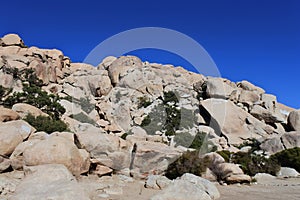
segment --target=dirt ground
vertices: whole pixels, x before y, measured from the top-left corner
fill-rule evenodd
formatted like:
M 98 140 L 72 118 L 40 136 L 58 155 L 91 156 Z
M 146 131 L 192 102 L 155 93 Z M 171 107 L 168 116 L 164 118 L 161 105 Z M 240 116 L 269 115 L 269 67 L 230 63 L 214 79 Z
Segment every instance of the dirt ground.
M 255 184 L 249 185 L 240 185 L 218 186 L 219 191 L 221 195 L 220 200 L 300 200 L 300 178 L 296 178 L 292 179 L 280 179 L 270 180 Z
M 250 185 L 232 185 L 224 186 L 218 185 L 217 187 L 221 195 L 220 200 L 300 200 L 300 178 L 295 178 L 293 179 L 280 179 L 260 181 L 259 183 Z M 134 182 L 136 183 L 129 184 L 123 189 L 124 193 L 122 196 L 122 200 L 147 200 L 154 195 L 160 191 L 157 190 L 147 189 L 143 187 L 143 182 Z M 117 197 L 112 199 L 118 199 Z

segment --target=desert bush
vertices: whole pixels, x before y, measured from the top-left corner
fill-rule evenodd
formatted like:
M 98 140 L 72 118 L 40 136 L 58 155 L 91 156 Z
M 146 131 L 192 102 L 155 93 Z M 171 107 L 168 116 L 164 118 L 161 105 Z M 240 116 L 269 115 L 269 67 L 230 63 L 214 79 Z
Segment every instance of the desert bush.
M 36 131 L 43 131 L 49 134 L 54 132 L 59 131 L 57 132 L 67 131 L 67 125 L 62 121 L 58 119 L 53 119 L 50 117 L 42 116 L 38 116 L 36 117 L 30 114 L 23 119 L 26 121 L 35 128 L 38 130 Z
M 239 152 L 232 155 L 232 162 L 240 165 L 240 166 L 246 175 L 247 174 L 251 176 L 253 176 L 258 173 L 267 173 L 272 175 L 276 175 L 279 171 L 280 170 L 280 166 L 276 159 L 270 158 L 269 159 L 261 155 L 256 155 L 249 153 L 251 152 L 246 153 L 242 152 Z
M 241 144 L 237 146 L 236 147 L 240 149 L 247 146 L 250 146 L 251 148 L 250 152 L 252 153 L 256 151 L 261 150 L 260 145 L 261 145 L 261 141 L 260 143 L 257 139 L 253 138 L 250 138 L 246 140 Z
M 227 161 L 229 163 L 231 159 L 231 157 L 233 153 L 229 152 L 231 151 L 225 150 L 220 151 L 216 152 L 223 157 L 226 163 Z
M 284 150 L 275 154 L 271 156 L 272 159 L 276 159 L 279 164 L 283 167 L 288 167 L 293 168 L 299 172 L 300 172 L 300 148 L 298 147 L 294 147 L 296 148 L 288 149 Z
M 57 102 L 61 99 L 57 95 L 49 94 L 41 89 L 42 84 L 43 85 L 42 81 L 38 79 L 38 78 L 32 69 L 27 69 L 21 72 L 13 68 L 9 68 L 7 73 L 11 73 L 15 76 L 22 81 L 23 87 L 23 92 L 15 92 L 12 94 L 7 94 L 7 98 L 3 102 L 4 107 L 11 107 L 17 103 L 26 103 L 36 107 L 40 109 L 49 115 L 53 118 L 57 120 L 65 112 L 65 108 Z
M 175 93 L 176 92 L 170 91 L 166 92 L 164 92 L 164 95 L 163 100 L 164 104 L 171 103 L 175 103 L 175 104 L 179 102 L 179 101 Z
M 36 107 L 40 109 L 44 112 L 48 114 L 53 118 L 58 119 L 65 112 L 65 108 L 58 103 L 60 99 L 57 95 L 51 94 L 48 95 L 47 92 L 41 90 L 41 88 L 35 85 L 33 85 L 23 84 L 23 92 L 14 93 L 5 100 L 4 105 L 8 107 L 12 107 L 14 104 L 19 103 L 26 103 Z
M 170 164 L 166 172 L 166 176 L 170 179 L 176 179 L 176 178 L 181 176 L 186 173 L 190 173 L 199 176 L 204 172 L 205 172 L 208 167 L 211 161 L 207 158 L 203 158 L 199 156 L 199 151 L 188 151 L 184 153 L 178 159 Z

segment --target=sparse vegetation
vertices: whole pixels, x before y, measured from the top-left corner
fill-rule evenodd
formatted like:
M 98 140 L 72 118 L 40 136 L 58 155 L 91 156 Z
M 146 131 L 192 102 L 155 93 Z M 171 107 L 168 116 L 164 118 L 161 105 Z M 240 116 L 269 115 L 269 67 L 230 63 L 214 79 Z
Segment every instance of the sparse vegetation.
M 35 128 L 38 130 L 36 131 L 43 131 L 49 134 L 54 132 L 59 131 L 57 132 L 67 131 L 68 126 L 62 121 L 58 119 L 53 119 L 50 117 L 42 116 L 38 116 L 36 117 L 30 114 L 26 116 L 24 120 L 26 121 Z
M 199 155 L 199 151 L 187 151 L 174 162 L 173 162 L 169 165 L 167 170 L 166 172 L 166 176 L 170 179 L 176 179 L 176 178 L 181 176 L 186 173 L 191 173 L 200 177 L 202 173 L 205 172 L 208 167 L 211 161 L 207 158 L 201 158 Z
M 225 162 L 228 162 L 229 163 L 231 159 L 231 157 L 233 153 L 231 153 L 231 152 L 227 150 L 222 150 L 224 151 L 218 151 L 217 153 L 220 155 L 224 158 Z
M 17 78 L 21 79 L 23 84 L 23 91 L 15 93 L 8 95 L 6 99 L 1 103 L 7 107 L 11 107 L 17 103 L 26 103 L 36 107 L 40 109 L 44 112 L 48 114 L 52 119 L 58 120 L 61 115 L 65 112 L 65 108 L 57 102 L 61 99 L 57 95 L 49 94 L 41 89 L 42 83 L 37 77 L 32 69 L 27 69 L 23 72 L 19 72 L 16 68 L 16 70 L 11 70 Z
M 294 147 L 296 148 L 288 149 L 284 150 L 275 154 L 271 156 L 271 159 L 273 159 L 277 161 L 282 167 L 289 167 L 293 168 L 299 172 L 300 172 L 300 148 L 298 147 Z

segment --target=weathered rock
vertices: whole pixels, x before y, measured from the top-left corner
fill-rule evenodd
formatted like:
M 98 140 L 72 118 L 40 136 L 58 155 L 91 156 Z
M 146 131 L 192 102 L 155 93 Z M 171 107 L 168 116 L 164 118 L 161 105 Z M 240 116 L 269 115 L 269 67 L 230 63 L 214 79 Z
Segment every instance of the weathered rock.
M 286 167 L 281 167 L 281 168 L 277 175 L 279 177 L 288 178 L 292 178 L 299 177 L 300 175 L 295 169 Z
M 210 169 L 218 176 L 219 180 L 224 180 L 229 183 L 240 183 L 249 182 L 251 181 L 251 177 L 247 175 L 244 174 L 242 170 L 237 164 L 229 163 L 223 163 L 216 165 Z
M 88 200 L 89 198 L 79 186 L 76 180 L 64 165 L 52 164 L 42 165 L 31 167 L 26 169 L 26 176 L 24 180 L 18 185 L 15 192 L 11 198 L 13 200 L 32 200 L 49 199 L 62 200 L 69 199 Z
M 260 146 L 261 149 L 271 154 L 274 154 L 281 151 L 285 149 L 283 144 L 282 143 L 280 136 L 275 137 L 271 138 L 265 140 Z
M 146 181 L 145 186 L 146 188 L 157 189 L 162 189 L 168 186 L 171 182 L 172 181 L 167 178 L 167 177 L 159 175 L 149 175 Z
M 288 124 L 292 130 L 296 131 L 300 131 L 300 110 L 296 110 L 298 111 L 294 111 L 290 112 L 289 116 L 288 117 Z
M 10 158 L 11 165 L 14 170 L 23 170 L 24 161 L 23 156 L 23 154 L 26 148 L 33 146 L 35 144 L 41 140 L 39 139 L 29 139 L 29 140 L 19 144 L 15 149 L 11 155 Z
M 22 176 L 20 177 L 15 177 L 15 173 L 17 172 L 14 172 L 10 173 L 6 173 L 0 174 L 0 199 L 10 199 L 11 195 L 15 192 L 17 185 L 20 183 Z
M 16 34 L 8 34 L 6 35 L 2 38 L 1 39 L 2 42 L 1 46 L 16 46 L 25 47 L 23 40 Z
M 206 92 L 207 96 L 211 98 L 217 98 L 228 99 L 233 91 L 234 91 L 234 87 L 231 86 L 233 85 L 228 84 L 225 79 L 217 78 L 208 78 L 207 82 L 206 83 L 207 87 Z
M 260 98 L 260 96 L 255 92 L 246 90 L 242 90 L 239 96 L 239 100 L 238 100 L 239 102 L 247 105 L 251 107 L 252 107 L 253 104 L 259 102 Z
M 5 108 L 1 107 L 0 108 L 0 122 L 5 122 L 10 121 L 17 120 L 21 117 L 16 112 L 10 109 Z
M 133 169 L 138 168 L 141 174 L 147 173 L 162 174 L 167 168 L 169 164 L 169 162 L 173 160 L 178 157 L 181 153 L 178 149 L 169 146 L 161 143 L 153 142 L 140 141 L 136 143 L 136 149 L 135 156 L 131 159 L 133 159 L 132 164 L 133 162 Z
M 8 159 L 1 156 L 0 157 L 0 173 L 6 170 L 10 167 L 11 161 Z
M 186 174 L 188 175 L 183 175 L 183 177 L 179 179 L 178 179 L 173 182 L 159 193 L 151 198 L 151 200 L 179 200 L 186 199 L 188 196 L 188 199 L 195 200 L 207 200 L 218 199 L 220 196 L 218 191 L 214 185 L 208 181 L 199 177 L 197 177 L 191 174 Z
M 101 176 L 109 174 L 110 174 L 114 171 L 112 169 L 106 166 L 101 165 L 97 165 L 96 169 L 91 173 L 96 174 L 100 176 Z
M 13 104 L 12 110 L 19 114 L 19 115 L 21 118 L 25 118 L 28 114 L 30 114 L 35 117 L 40 116 L 47 116 L 45 117 L 49 116 L 49 115 L 41 111 L 40 109 L 28 104 L 24 103 L 18 103 L 14 105 Z
M 276 177 L 269 174 L 263 173 L 258 173 L 252 178 L 254 179 L 258 182 L 256 183 L 262 184 L 266 184 L 271 182 L 269 181 L 275 181 L 273 180 L 277 178 Z
M 187 173 L 180 177 L 180 180 L 188 181 L 196 185 L 204 190 L 211 198 L 212 199 L 216 199 L 220 198 L 220 194 L 218 190 L 214 184 L 207 180 L 203 178 L 196 176 L 192 174 Z
M 126 73 L 126 71 L 133 68 L 142 67 L 143 65 L 142 61 L 138 58 L 133 56 L 123 56 L 119 58 L 111 63 L 108 68 L 109 75 L 111 79 L 112 84 L 116 85 L 119 81 L 119 76 L 124 73 Z
M 267 126 L 263 123 L 258 120 L 242 109 L 236 106 L 231 101 L 220 99 L 208 99 L 201 102 L 202 115 L 205 119 L 209 126 L 213 128 L 218 136 L 222 134 L 228 139 L 228 144 L 239 144 L 243 142 L 243 139 L 252 138 L 258 138 L 264 135 L 268 135 Z
M 251 177 L 248 175 L 243 174 L 239 174 L 237 175 L 232 175 L 226 178 L 226 182 L 231 184 L 232 183 L 250 183 L 251 181 Z
M 288 132 L 282 135 L 281 139 L 286 149 L 288 149 L 296 147 L 300 147 L 300 131 L 296 132 L 296 131 L 292 132 Z
M 130 152 L 131 144 L 123 140 L 117 136 L 113 135 L 106 134 L 104 130 L 100 128 L 97 128 L 90 124 L 79 124 L 74 131 L 82 148 L 86 149 L 91 155 L 91 157 L 97 159 L 99 162 L 101 164 L 116 170 L 120 170 L 129 167 L 130 159 Z
M 66 166 L 74 175 L 78 175 L 87 172 L 89 169 L 89 164 L 85 163 L 90 161 L 82 157 L 82 155 L 78 149 L 73 142 L 61 136 L 51 135 L 44 140 L 37 142 L 31 146 L 29 146 L 24 150 L 23 154 L 24 160 L 24 164 L 27 166 L 33 166 L 45 164 L 62 164 Z M 73 133 L 68 133 L 71 134 Z
M 0 155 L 10 155 L 14 150 L 17 146 L 19 144 L 23 142 L 29 135 L 35 131 L 35 129 L 26 122 L 21 120 L 16 120 L 18 121 L 13 121 L 7 122 L 0 124 Z
M 243 90 L 253 91 L 257 92 L 260 95 L 265 93 L 265 91 L 261 88 L 256 86 L 249 82 L 244 80 L 245 81 L 238 82 L 237 85 L 239 88 L 245 89 Z
M 104 58 L 100 64 L 99 64 L 97 68 L 99 69 L 104 68 L 102 69 L 107 69 L 109 65 L 111 65 L 116 59 L 117 61 L 117 58 L 113 56 L 109 56 L 105 58 Z

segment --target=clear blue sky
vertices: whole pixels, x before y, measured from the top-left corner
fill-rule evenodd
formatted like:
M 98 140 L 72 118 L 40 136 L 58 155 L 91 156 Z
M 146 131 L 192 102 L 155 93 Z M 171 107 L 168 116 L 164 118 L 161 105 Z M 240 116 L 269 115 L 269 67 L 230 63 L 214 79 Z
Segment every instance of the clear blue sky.
M 46 48 L 57 48 L 61 50 L 74 61 L 82 61 L 93 48 L 102 41 L 115 34 L 132 28 L 152 26 L 157 27 L 163 27 L 179 31 L 191 37 L 200 43 L 209 53 L 217 65 L 222 76 L 234 81 L 239 81 L 245 79 L 263 88 L 269 93 L 275 94 L 281 103 L 300 109 L 300 2 L 299 0 L 199 0 L 171 1 L 167 0 L 135 1 L 60 1 L 56 0 L 48 1 L 35 1 L 11 0 L 1 2 L 0 23 L 0 35 L 13 32 L 19 34 L 24 40 L 26 44 Z M 175 55 L 160 51 L 150 50 L 131 52 L 146 60 L 154 62 L 169 63 L 190 68 L 190 64 Z

